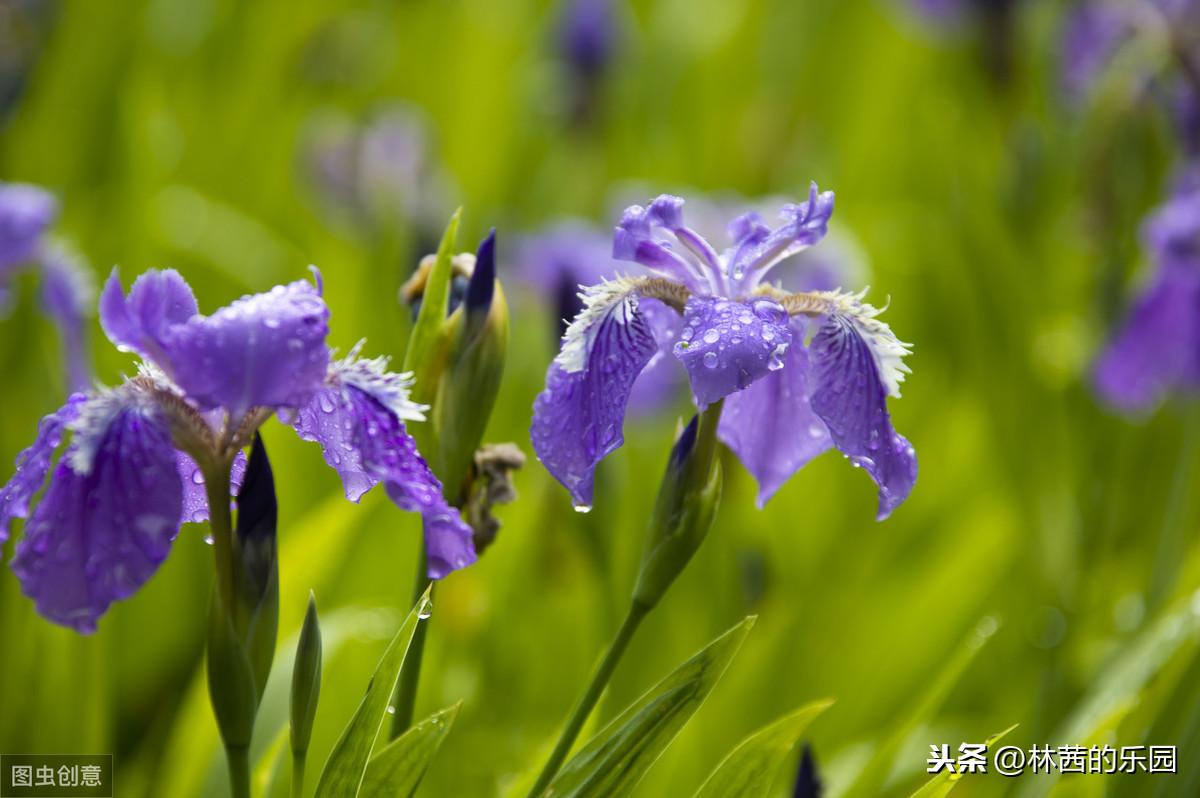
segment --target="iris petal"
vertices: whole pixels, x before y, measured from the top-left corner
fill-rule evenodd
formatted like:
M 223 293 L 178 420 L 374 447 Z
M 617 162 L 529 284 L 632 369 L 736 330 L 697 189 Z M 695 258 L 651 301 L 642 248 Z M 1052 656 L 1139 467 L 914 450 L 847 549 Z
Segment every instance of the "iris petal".
M 208 520 L 209 514 L 205 480 L 202 471 L 190 456 L 182 452 L 177 452 L 177 468 L 180 476 L 182 488 L 182 504 L 181 523 L 198 523 Z M 247 460 L 244 452 L 238 451 L 232 463 L 231 472 L 231 492 L 234 496 L 239 492 L 244 477 Z
M 171 326 L 185 323 L 198 313 L 198 306 L 191 288 L 176 270 L 153 270 L 145 272 L 136 279 L 127 296 L 123 291 L 115 267 L 104 287 L 100 300 L 100 320 L 105 333 L 114 344 L 127 351 L 134 351 L 157 362 L 164 370 L 171 371 L 164 347 L 164 340 Z
M 50 486 L 29 521 L 12 563 L 25 593 L 35 600 L 39 613 L 50 620 L 85 633 L 95 631 L 97 620 L 113 601 L 129 597 L 148 580 L 167 555 L 180 526 L 182 488 L 169 431 L 153 408 L 128 406 L 114 414 L 86 473 L 76 471 L 65 457 L 51 478 Z
M 383 361 L 355 361 L 353 356 L 334 367 L 330 381 L 297 414 L 293 425 L 302 438 L 321 444 L 325 461 L 340 474 L 347 498 L 354 501 L 382 481 L 390 498 L 402 509 L 422 513 L 429 577 L 438 579 L 475 561 L 471 530 L 444 498 L 442 486 L 418 451 L 414 439 L 407 433 L 402 417 L 419 415 L 420 406 L 403 404 L 407 399 L 399 394 L 400 386 L 408 384 L 399 376 L 373 372 Z
M 687 302 L 684 313 L 684 328 L 673 352 L 687 369 L 693 393 L 701 409 L 730 394 L 744 389 L 773 371 L 783 367 L 783 358 L 793 338 L 787 314 L 779 304 L 768 298 L 756 298 L 742 303 L 715 297 L 693 296 Z
M 547 470 L 567 488 L 578 508 L 591 507 L 594 471 L 598 462 L 623 444 L 623 422 L 633 383 L 659 348 L 640 304 L 655 301 L 638 298 L 635 280 L 615 280 L 588 288 L 584 295 L 585 306 L 566 331 L 563 349 L 548 370 L 545 389 L 535 400 L 531 436 L 535 452 Z
M 813 458 L 831 448 L 833 444 L 826 426 L 810 405 L 809 353 L 801 342 L 804 334 L 800 320 L 793 320 L 793 341 L 784 358 L 784 367 L 767 375 L 743 390 L 730 395 L 726 400 L 718 430 L 719 437 L 737 456 L 759 483 L 758 506 L 762 507 L 791 476 Z
M 886 404 L 890 389 L 881 372 L 873 346 L 856 319 L 837 314 L 828 315 L 811 342 L 812 382 L 811 407 L 826 424 L 835 446 L 856 465 L 862 467 L 879 486 L 878 520 L 886 518 L 910 493 L 917 475 L 917 462 L 912 445 L 892 428 Z
M 6 540 L 10 521 L 14 518 L 28 518 L 30 500 L 42 487 L 49 472 L 54 451 L 61 441 L 64 430 L 68 424 L 76 418 L 80 407 L 86 400 L 85 395 L 77 393 L 72 395 L 63 407 L 42 419 L 34 442 L 17 456 L 15 474 L 0 491 L 0 544 Z
M 57 203 L 53 195 L 33 185 L 14 183 L 0 183 L 0 291 L 4 286 L 5 273 L 11 268 L 32 258 L 43 234 L 57 214 Z

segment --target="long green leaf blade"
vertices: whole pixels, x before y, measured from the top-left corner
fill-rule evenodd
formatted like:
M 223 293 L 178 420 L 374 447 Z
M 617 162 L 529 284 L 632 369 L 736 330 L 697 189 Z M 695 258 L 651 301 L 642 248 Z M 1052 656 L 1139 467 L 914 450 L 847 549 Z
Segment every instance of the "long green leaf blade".
M 712 642 L 636 701 L 588 742 L 561 770 L 545 794 L 557 798 L 576 798 L 625 794 L 637 784 L 703 702 L 725 670 L 757 619 L 751 615 Z
M 418 624 L 423 617 L 427 617 L 430 604 L 428 589 L 408 616 L 386 650 L 368 686 L 366 694 L 332 751 L 322 772 L 315 794 L 316 798 L 349 798 L 356 795 L 363 780 L 374 744 L 385 715 L 388 703 Z
M 718 766 L 696 794 L 696 798 L 762 798 L 768 795 L 772 783 L 780 768 L 812 721 L 832 704 L 832 699 L 810 703 L 773 722 L 742 741 Z
M 359 794 L 359 798 L 397 798 L 414 794 L 455 719 L 459 710 L 460 703 L 436 713 L 408 730 L 371 758 Z

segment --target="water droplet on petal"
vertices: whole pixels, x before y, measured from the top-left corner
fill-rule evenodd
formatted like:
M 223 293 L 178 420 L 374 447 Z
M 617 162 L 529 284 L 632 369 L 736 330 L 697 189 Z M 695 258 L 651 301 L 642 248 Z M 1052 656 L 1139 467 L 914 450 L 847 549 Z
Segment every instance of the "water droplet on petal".
M 717 366 L 718 358 L 716 353 L 711 351 L 704 354 L 702 361 L 705 367 L 711 369 L 715 368 Z
M 590 512 L 592 509 L 592 505 L 582 504 L 576 504 L 573 508 L 576 512 L 585 514 Z
M 203 538 L 204 543 L 208 545 L 214 545 L 214 539 L 212 534 L 208 532 Z
M 720 332 L 715 329 L 709 329 L 704 333 L 703 339 L 705 343 L 712 344 L 716 342 L 720 337 Z

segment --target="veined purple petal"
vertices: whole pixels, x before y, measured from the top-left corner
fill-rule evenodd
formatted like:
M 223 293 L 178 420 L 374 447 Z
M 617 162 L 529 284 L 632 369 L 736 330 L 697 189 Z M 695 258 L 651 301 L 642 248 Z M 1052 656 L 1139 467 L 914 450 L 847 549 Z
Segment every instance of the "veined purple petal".
M 620 279 L 593 286 L 585 292 L 585 306 L 567 330 L 562 350 L 548 369 L 545 388 L 535 401 L 531 437 L 536 454 L 547 470 L 567 488 L 579 509 L 591 507 L 594 469 L 603 458 L 622 445 L 624 415 L 633 383 L 658 349 L 652 329 L 639 305 L 653 300 L 639 299 L 634 281 Z
M 792 321 L 793 341 L 784 358 L 784 367 L 767 375 L 743 390 L 730 395 L 726 400 L 718 430 L 719 438 L 735 453 L 759 484 L 758 506 L 762 507 L 791 476 L 813 458 L 831 448 L 833 444 L 825 424 L 810 406 L 809 355 L 802 342 L 804 337 L 803 322 L 798 319 Z
M 356 349 L 349 357 L 332 365 L 328 382 L 297 413 L 293 425 L 303 439 L 320 443 L 326 462 L 338 472 L 343 482 L 347 498 L 356 503 L 366 491 L 382 481 L 390 498 L 401 508 L 422 514 L 430 579 L 438 579 L 475 561 L 471 530 L 444 498 L 442 485 L 427 465 L 405 427 L 404 419 L 420 419 L 423 407 L 408 401 L 409 377 L 387 372 L 385 359 L 358 360 Z
M 128 296 L 124 296 L 115 270 L 101 297 L 101 320 L 107 334 L 117 345 L 140 352 L 160 366 L 200 409 L 224 408 L 237 418 L 254 406 L 295 408 L 305 403 L 322 383 L 330 360 L 326 340 L 329 312 L 316 287 L 304 280 L 240 299 L 210 316 L 199 315 L 191 290 L 176 271 L 148 272 L 137 278 Z
M 7 540 L 9 524 L 13 518 L 28 518 L 30 500 L 42 487 L 49 472 L 54 452 L 60 443 L 65 427 L 77 417 L 80 407 L 86 400 L 86 396 L 77 392 L 71 396 L 62 408 L 46 416 L 41 420 L 35 441 L 16 458 L 16 473 L 0 491 L 0 544 Z
M 181 523 L 197 523 L 207 521 L 209 517 L 205 478 L 200 468 L 190 456 L 182 452 L 177 452 L 177 465 L 182 487 L 182 506 Z M 239 492 L 244 478 L 247 461 L 244 452 L 240 451 L 235 456 L 231 468 L 231 497 Z
M 1118 334 L 1100 358 L 1096 372 L 1096 387 L 1109 403 L 1124 411 L 1137 412 L 1152 409 L 1168 392 L 1200 388 L 1200 270 L 1192 263 L 1163 264 L 1153 284 L 1134 304 L 1131 313 Z
M 639 303 L 638 313 L 645 319 L 656 342 L 657 350 L 645 366 L 634 383 L 629 398 L 627 412 L 634 414 L 651 413 L 659 409 L 676 397 L 683 382 L 683 375 L 671 353 L 682 326 L 682 319 L 676 311 L 661 302 L 650 300 Z
M 730 394 L 744 389 L 773 371 L 783 367 L 783 357 L 792 341 L 792 333 L 785 310 L 773 300 L 763 297 L 741 302 L 706 296 L 692 296 L 686 304 L 680 340 L 674 345 L 674 353 L 687 369 L 693 393 L 701 409 Z
M 57 215 L 58 206 L 54 196 L 36 186 L 17 183 L 0 183 L 0 291 L 4 287 L 9 270 L 29 260 L 34 256 L 42 235 Z
M 694 292 L 713 293 L 719 286 L 719 269 L 697 253 L 712 250 L 697 234 L 685 241 L 676 236 L 674 230 L 666 226 L 666 222 L 678 223 L 681 228 L 683 199 L 662 194 L 647 208 L 637 205 L 627 208 L 614 231 L 612 258 L 637 263 L 659 274 L 682 283 Z
M 97 620 L 113 601 L 128 597 L 146 582 L 166 557 L 180 526 L 182 488 L 169 432 L 154 406 L 142 406 L 136 399 L 113 412 L 98 441 L 98 447 L 91 455 L 91 470 L 76 471 L 77 457 L 65 457 L 52 476 L 49 488 L 29 520 L 12 565 L 25 593 L 36 601 L 38 611 L 47 619 L 85 633 L 95 631 Z
M 728 275 L 740 292 L 748 293 L 756 287 L 775 264 L 819 242 L 826 234 L 834 206 L 834 195 L 831 191 L 819 192 L 814 182 L 807 200 L 803 203 L 784 205 L 780 215 L 785 222 L 778 228 L 764 234 L 765 226 L 761 219 L 745 216 L 734 222 L 730 232 L 735 236 L 736 246 L 728 260 Z
M 858 317 L 836 313 L 827 316 L 811 342 L 810 351 L 812 368 L 811 407 L 826 424 L 835 446 L 856 465 L 865 469 L 879 487 L 878 521 L 886 518 L 910 493 L 917 475 L 917 462 L 912 445 L 892 428 L 886 405 L 887 395 L 897 395 L 899 352 L 907 351 L 883 325 L 873 319 L 874 308 L 861 306 L 866 312 Z

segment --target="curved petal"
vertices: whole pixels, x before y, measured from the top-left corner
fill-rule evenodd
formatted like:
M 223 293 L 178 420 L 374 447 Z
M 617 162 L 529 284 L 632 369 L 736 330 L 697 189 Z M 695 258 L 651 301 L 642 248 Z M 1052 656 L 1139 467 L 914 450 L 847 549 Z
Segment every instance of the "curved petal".
M 654 412 L 670 402 L 678 393 L 684 378 L 671 354 L 682 326 L 682 319 L 676 311 L 661 302 L 650 300 L 644 300 L 639 303 L 639 312 L 646 320 L 656 342 L 657 350 L 643 369 L 633 385 L 629 398 L 627 412 L 635 414 L 646 414 Z
M 882 520 L 910 494 L 917 475 L 917 462 L 912 445 L 892 428 L 886 405 L 887 395 L 897 395 L 898 367 L 889 360 L 898 358 L 894 348 L 904 348 L 884 325 L 873 318 L 874 309 L 863 305 L 856 316 L 835 313 L 827 316 L 811 342 L 812 374 L 811 407 L 826 424 L 835 446 L 857 466 L 864 468 L 879 487 L 878 520 Z
M 766 297 L 737 302 L 715 297 L 693 296 L 687 302 L 684 314 L 684 328 L 673 352 L 687 370 L 694 395 L 701 408 L 744 388 L 773 371 L 783 367 L 783 357 L 793 339 L 786 311 L 776 302 Z
M 720 277 L 719 261 L 714 249 L 701 237 L 682 225 L 683 199 L 668 195 L 662 195 L 651 202 L 649 207 L 634 205 L 626 209 L 613 233 L 612 258 L 637 263 L 659 274 L 683 283 L 691 291 L 709 293 L 715 290 Z M 667 232 L 675 241 L 668 239 Z
M 77 417 L 80 407 L 86 400 L 86 396 L 77 392 L 71 396 L 63 407 L 42 419 L 34 442 L 17 456 L 16 463 L 16 472 L 7 484 L 0 488 L 0 544 L 7 540 L 9 524 L 13 518 L 28 518 L 30 500 L 42 487 L 49 472 L 54 451 L 60 444 L 65 427 Z
M 72 390 L 86 391 L 92 382 L 92 371 L 86 345 L 86 333 L 85 322 L 95 297 L 94 281 L 91 274 L 79 257 L 59 245 L 42 247 L 40 257 L 43 277 L 41 295 L 43 310 L 55 321 L 63 336 L 66 353 L 68 382 Z
M 171 328 L 165 340 L 167 353 L 175 367 L 172 376 L 188 397 L 204 408 L 224 407 L 236 418 L 254 406 L 295 408 L 304 404 L 321 386 L 330 363 L 327 342 L 329 311 L 315 286 L 306 281 L 297 281 L 265 293 L 244 297 L 208 317 L 196 316 L 184 324 Z
M 784 358 L 784 367 L 767 375 L 740 392 L 734 393 L 726 399 L 718 431 L 719 438 L 735 453 L 759 484 L 758 506 L 762 507 L 785 481 L 813 458 L 831 448 L 833 443 L 825 424 L 810 406 L 809 354 L 802 342 L 804 336 L 803 321 L 797 318 L 793 323 L 793 341 Z
M 164 340 L 171 327 L 185 323 L 198 314 L 198 306 L 191 288 L 176 270 L 151 270 L 139 275 L 126 296 L 122 290 L 118 270 L 113 268 L 101 294 L 99 310 L 101 325 L 109 339 L 123 351 L 134 351 L 154 361 L 166 371 L 171 372 L 169 359 L 164 350 Z
M 1149 290 L 1136 301 L 1126 322 L 1099 360 L 1095 374 L 1096 386 L 1105 399 L 1117 408 L 1129 412 L 1144 411 L 1156 406 L 1169 391 L 1200 387 L 1200 270 L 1189 262 L 1164 267 Z
M 15 183 L 0 183 L 0 288 L 3 287 L 5 273 L 11 268 L 31 259 L 44 232 L 57 215 L 58 206 L 54 196 L 37 186 Z
M 585 306 L 568 328 L 561 351 L 548 370 L 545 390 L 535 399 L 531 435 L 534 451 L 547 470 L 567 488 L 580 510 L 591 507 L 594 466 L 623 443 L 622 425 L 633 383 L 657 351 L 655 336 L 639 305 L 647 300 L 637 295 L 637 281 L 623 278 L 587 288 L 583 296 Z
M 183 452 L 177 452 L 177 467 L 182 487 L 182 504 L 181 523 L 200 523 L 208 520 L 209 512 L 204 475 L 199 467 L 191 457 Z M 240 451 L 235 455 L 231 469 L 231 496 L 236 496 L 240 489 L 244 479 L 247 460 L 244 452 Z
M 416 448 L 416 444 L 405 428 L 404 419 L 419 419 L 424 408 L 407 400 L 408 376 L 385 372 L 385 359 L 358 360 L 357 349 L 347 358 L 333 365 L 328 383 L 297 412 L 293 425 L 303 439 L 320 443 L 326 462 L 340 474 L 348 500 L 355 501 L 381 481 L 391 499 L 402 509 L 422 513 L 429 578 L 438 579 L 475 561 L 472 532 L 443 496 L 442 486 Z
M 757 214 L 748 214 L 738 218 L 729 228 L 735 242 L 735 247 L 728 263 L 729 276 L 742 293 L 749 293 L 775 264 L 819 242 L 826 234 L 834 206 L 834 195 L 831 191 L 819 192 L 816 183 L 812 183 L 808 200 L 802 203 L 784 205 L 780 215 L 784 222 L 779 228 L 771 231 Z
M 83 632 L 95 631 L 97 620 L 113 601 L 128 597 L 147 581 L 167 555 L 180 526 L 182 488 L 169 431 L 153 406 L 143 406 L 134 399 L 112 414 L 87 472 L 74 469 L 75 458 L 63 458 L 51 479 L 50 486 L 30 519 L 11 565 L 25 593 L 36 601 L 38 612 L 50 620 Z

